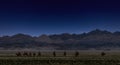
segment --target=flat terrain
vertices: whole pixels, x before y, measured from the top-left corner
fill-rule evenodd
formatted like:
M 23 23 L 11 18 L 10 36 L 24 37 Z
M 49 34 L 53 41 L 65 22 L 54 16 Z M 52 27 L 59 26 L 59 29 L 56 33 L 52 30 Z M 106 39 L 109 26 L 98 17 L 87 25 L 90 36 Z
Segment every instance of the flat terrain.
M 15 53 L 19 52 L 15 50 L 13 51 L 9 50 L 5 51 L 6 50 L 1 50 L 0 53 L 0 65 L 120 65 L 120 52 L 118 51 L 103 51 L 107 54 L 105 56 L 101 56 L 101 52 L 104 52 L 102 51 L 79 51 L 79 56 L 75 57 L 75 52 L 77 51 L 67 51 L 65 52 L 67 53 L 65 57 L 63 54 L 64 51 L 54 51 L 56 52 L 56 56 L 54 58 L 53 51 L 41 51 L 41 56 L 16 56 Z M 33 52 L 37 54 L 37 52 L 40 52 L 38 51 L 20 51 L 21 53 L 24 52 Z

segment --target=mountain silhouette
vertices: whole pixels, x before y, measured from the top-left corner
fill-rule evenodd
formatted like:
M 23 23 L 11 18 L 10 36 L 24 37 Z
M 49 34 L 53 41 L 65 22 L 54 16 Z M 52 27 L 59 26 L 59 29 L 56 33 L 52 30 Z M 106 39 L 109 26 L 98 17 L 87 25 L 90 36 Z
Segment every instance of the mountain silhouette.
M 12 36 L 6 36 L 0 37 L 0 48 L 3 49 L 16 49 L 20 48 L 22 49 L 26 48 L 39 49 L 52 49 L 67 50 L 67 49 L 69 50 L 73 49 L 74 50 L 79 49 L 77 50 L 82 49 L 113 49 L 120 48 L 120 32 L 118 31 L 114 32 L 110 32 L 105 30 L 96 29 L 96 30 L 91 31 L 87 33 L 77 34 L 72 34 L 66 33 L 58 34 L 48 35 L 44 34 L 40 36 L 36 37 L 33 37 L 29 35 L 23 34 L 20 33 Z

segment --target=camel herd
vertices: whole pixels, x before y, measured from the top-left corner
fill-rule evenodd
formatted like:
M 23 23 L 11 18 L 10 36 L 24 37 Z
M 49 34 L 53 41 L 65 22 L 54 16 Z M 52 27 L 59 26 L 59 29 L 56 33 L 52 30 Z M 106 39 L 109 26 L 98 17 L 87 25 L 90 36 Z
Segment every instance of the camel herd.
M 31 57 L 38 56 L 42 56 L 41 52 L 36 52 L 38 53 L 34 52 L 18 52 L 17 51 L 16 56 L 23 56 L 30 57 L 33 56 Z M 79 52 L 75 52 L 74 55 L 76 57 L 80 56 L 79 55 Z M 105 56 L 107 54 L 105 52 L 101 52 L 101 56 Z M 66 57 L 67 56 L 67 52 L 63 52 L 63 56 Z M 57 56 L 55 51 L 52 53 L 55 58 Z
M 18 52 L 17 51 L 16 56 L 41 56 L 41 52 L 36 53 L 34 52 L 22 52 L 24 53 L 20 52 Z

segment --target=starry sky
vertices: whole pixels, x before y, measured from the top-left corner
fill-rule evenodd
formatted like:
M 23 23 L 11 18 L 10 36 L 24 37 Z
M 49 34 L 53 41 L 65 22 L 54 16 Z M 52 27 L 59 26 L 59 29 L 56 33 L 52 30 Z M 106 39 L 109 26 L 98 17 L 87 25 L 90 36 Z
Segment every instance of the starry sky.
M 36 36 L 43 34 L 52 34 L 69 33 L 78 33 L 87 32 L 95 29 L 99 29 L 111 31 L 120 31 L 120 1 L 118 0 L 0 0 L 0 36 L 5 35 L 13 35 L 18 33 L 22 33 L 31 35 Z

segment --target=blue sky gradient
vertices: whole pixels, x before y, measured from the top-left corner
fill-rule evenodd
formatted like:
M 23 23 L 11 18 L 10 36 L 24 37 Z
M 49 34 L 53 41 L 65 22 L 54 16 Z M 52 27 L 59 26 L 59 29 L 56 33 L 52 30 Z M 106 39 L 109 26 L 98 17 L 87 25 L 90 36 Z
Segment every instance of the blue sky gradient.
M 29 34 L 35 36 L 37 36 L 43 34 L 51 34 L 68 33 L 78 33 L 87 32 L 95 29 L 99 29 L 111 31 L 120 31 L 120 7 L 119 0 L 3 0 L 5 1 L 0 1 L 0 35 L 11 35 L 19 33 Z

